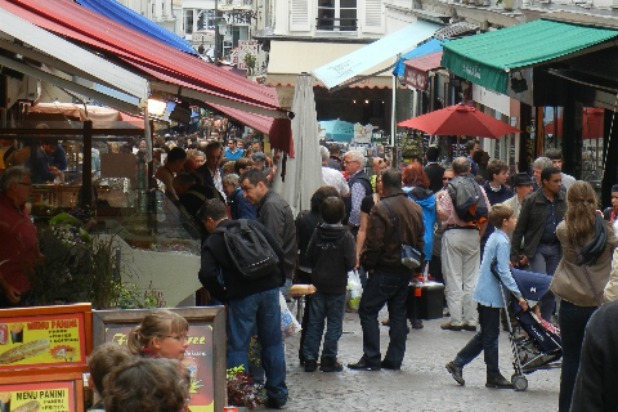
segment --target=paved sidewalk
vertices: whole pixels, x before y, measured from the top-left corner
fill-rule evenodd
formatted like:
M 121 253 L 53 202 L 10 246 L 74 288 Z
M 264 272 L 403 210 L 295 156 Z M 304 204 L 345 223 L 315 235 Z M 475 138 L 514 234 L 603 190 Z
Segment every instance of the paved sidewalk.
M 527 392 L 516 392 L 512 390 L 493 390 L 485 388 L 485 368 L 482 355 L 464 369 L 465 387 L 459 387 L 443 367 L 474 334 L 470 332 L 444 331 L 440 329 L 441 320 L 424 321 L 424 329 L 411 331 L 408 336 L 406 357 L 401 371 L 359 372 L 347 368 L 341 373 L 306 372 L 299 366 L 298 357 L 299 335 L 286 339 L 287 379 L 290 397 L 286 410 L 291 411 L 450 411 L 486 411 L 497 412 L 520 411 L 557 411 L 560 369 L 538 371 L 528 376 L 529 386 Z M 362 354 L 362 333 L 357 313 L 346 313 L 344 323 L 344 333 L 340 341 L 340 361 L 345 365 L 358 360 Z M 500 365 L 503 373 L 508 379 L 513 372 L 510 348 L 507 334 L 503 331 L 500 338 Z M 385 352 L 388 336 L 388 327 L 382 327 L 382 352 Z

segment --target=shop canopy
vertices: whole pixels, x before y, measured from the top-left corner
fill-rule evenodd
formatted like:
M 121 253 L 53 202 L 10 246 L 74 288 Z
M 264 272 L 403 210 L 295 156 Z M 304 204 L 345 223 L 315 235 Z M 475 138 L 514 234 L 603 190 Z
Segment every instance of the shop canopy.
M 403 76 L 405 71 L 405 63 L 406 61 L 437 52 L 442 51 L 443 45 L 447 40 L 442 41 L 437 39 L 432 39 L 427 42 L 422 44 L 409 52 L 402 55 L 398 60 L 393 70 L 392 74 L 396 76 Z
M 495 31 L 479 34 L 445 43 L 442 64 L 455 74 L 474 83 L 503 94 L 507 94 L 510 73 L 516 70 L 537 65 L 564 57 L 618 37 L 618 31 L 541 19 Z M 608 48 L 614 44 L 607 44 Z
M 57 0 L 52 2 L 45 0 L 0 0 L 0 9 L 4 9 L 29 21 L 38 26 L 93 49 L 107 57 L 148 75 L 152 92 L 163 97 L 187 99 L 211 105 L 217 104 L 225 108 L 229 107 L 245 111 L 249 114 L 259 114 L 273 119 L 269 135 L 273 146 L 286 151 L 291 145 L 291 127 L 286 111 L 280 108 L 275 90 L 248 80 L 167 45 L 149 36 L 143 34 L 68 0 Z
M 0 56 L 0 65 L 26 75 L 41 79 L 57 86 L 80 94 L 84 94 L 128 112 L 136 113 L 141 110 L 140 105 L 146 102 L 149 92 L 148 81 L 144 78 L 56 35 L 34 25 L 28 21 L 0 7 L 0 48 L 9 52 Z M 56 72 L 52 72 L 51 67 L 74 77 L 70 80 Z
M 190 54 L 197 54 L 196 52 L 185 39 L 166 29 L 131 9 L 121 4 L 116 0 L 76 0 L 79 4 L 104 16 L 144 34 L 154 38 L 172 47 Z
M 432 36 L 441 26 L 420 20 L 399 30 L 350 53 L 314 70 L 312 74 L 322 82 L 329 90 L 349 81 L 356 76 L 383 63 L 388 60 L 394 58 L 399 54 L 415 47 L 421 42 Z

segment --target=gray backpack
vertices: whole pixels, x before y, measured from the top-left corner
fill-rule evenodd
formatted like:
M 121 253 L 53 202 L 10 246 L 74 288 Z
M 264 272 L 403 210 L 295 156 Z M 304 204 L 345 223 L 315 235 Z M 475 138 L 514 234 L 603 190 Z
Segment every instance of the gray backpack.
M 460 219 L 465 222 L 480 225 L 486 222 L 489 208 L 482 193 L 482 190 L 472 175 L 457 176 L 452 179 L 448 186 L 448 192 L 451 197 L 455 212 Z

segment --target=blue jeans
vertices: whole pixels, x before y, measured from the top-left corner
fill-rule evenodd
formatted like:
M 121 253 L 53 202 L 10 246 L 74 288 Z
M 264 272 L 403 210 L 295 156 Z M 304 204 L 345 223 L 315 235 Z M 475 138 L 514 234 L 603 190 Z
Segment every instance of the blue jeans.
M 500 308 L 495 308 L 479 305 L 478 306 L 480 330 L 457 355 L 454 362 L 457 366 L 462 367 L 466 365 L 476 358 L 482 352 L 484 352 L 484 360 L 486 364 L 488 375 L 496 375 L 500 373 L 498 351 L 500 324 Z
M 566 412 L 570 411 L 572 396 L 579 367 L 581 350 L 586 326 L 596 307 L 586 307 L 578 306 L 563 300 L 561 303 L 559 311 L 559 322 L 563 355 L 561 373 L 559 404 L 559 411 Z
M 281 402 L 287 401 L 288 391 L 285 383 L 286 373 L 284 350 L 281 331 L 281 316 L 279 302 L 279 287 L 252 294 L 244 298 L 230 300 L 228 307 L 228 320 L 227 369 L 241 365 L 248 371 L 248 353 L 249 343 L 256 324 L 257 328 L 258 340 L 262 347 L 261 358 L 266 377 L 266 389 L 268 397 Z
M 363 293 L 359 307 L 359 315 L 363 332 L 363 351 L 367 364 L 374 366 L 380 365 L 381 358 L 380 345 L 380 332 L 378 320 L 378 312 L 387 304 L 389 314 L 390 324 L 389 332 L 390 342 L 384 360 L 394 365 L 401 365 L 405 354 L 407 331 L 407 318 L 406 299 L 410 274 L 393 274 L 375 269 L 373 273 L 370 275 Z
M 322 350 L 322 359 L 330 358 L 335 359 L 338 352 L 338 342 L 342 334 L 342 330 L 345 304 L 345 294 L 327 294 L 317 291 L 311 298 L 311 304 L 309 308 L 309 319 L 305 339 L 303 346 L 303 354 L 306 360 L 317 360 L 324 327 L 324 321 L 327 320 L 327 327 Z
M 561 258 L 561 247 L 559 242 L 551 244 L 539 243 L 536 251 L 530 262 L 530 267 L 533 272 L 542 273 L 553 276 Z M 540 308 L 542 317 L 547 321 L 550 321 L 555 308 L 556 303 L 555 298 L 552 292 L 548 291 L 540 300 Z

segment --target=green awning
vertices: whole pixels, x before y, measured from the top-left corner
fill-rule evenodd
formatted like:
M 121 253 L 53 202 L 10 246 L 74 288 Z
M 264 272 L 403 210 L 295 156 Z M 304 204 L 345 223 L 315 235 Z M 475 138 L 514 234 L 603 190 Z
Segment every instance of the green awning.
M 503 94 L 508 91 L 509 71 L 531 66 L 573 53 L 617 37 L 618 31 L 614 30 L 571 24 L 541 19 L 491 32 L 484 33 L 452 41 L 444 44 L 443 49 L 442 65 L 455 74 L 472 82 Z

